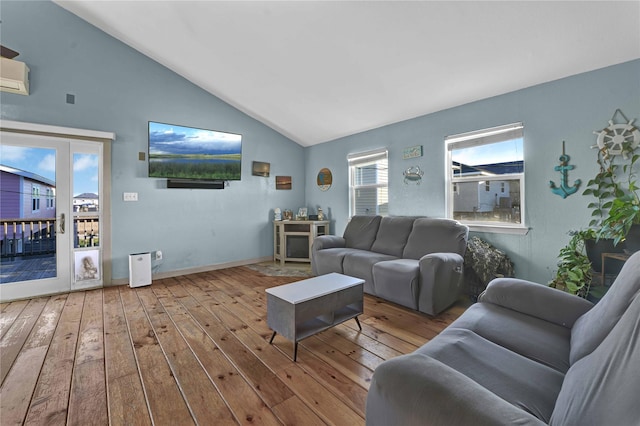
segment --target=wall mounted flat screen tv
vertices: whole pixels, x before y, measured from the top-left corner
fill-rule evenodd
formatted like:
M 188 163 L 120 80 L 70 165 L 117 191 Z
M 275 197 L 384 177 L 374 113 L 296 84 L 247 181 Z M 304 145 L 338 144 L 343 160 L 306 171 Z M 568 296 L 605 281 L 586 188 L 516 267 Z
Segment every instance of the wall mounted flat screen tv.
M 182 126 L 150 121 L 148 134 L 149 146 L 149 177 L 175 179 L 210 180 L 241 180 L 242 135 L 238 134 Z

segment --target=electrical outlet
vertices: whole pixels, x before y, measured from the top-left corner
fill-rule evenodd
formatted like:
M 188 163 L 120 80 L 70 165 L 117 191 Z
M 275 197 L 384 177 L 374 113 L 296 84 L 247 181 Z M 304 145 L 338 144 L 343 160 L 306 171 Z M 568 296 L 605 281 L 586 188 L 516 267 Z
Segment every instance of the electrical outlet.
M 136 192 L 124 192 L 123 195 L 123 200 L 126 201 L 138 201 L 138 193 Z
M 163 259 L 163 255 L 162 251 L 158 250 L 155 253 L 155 259 L 157 260 L 161 260 Z

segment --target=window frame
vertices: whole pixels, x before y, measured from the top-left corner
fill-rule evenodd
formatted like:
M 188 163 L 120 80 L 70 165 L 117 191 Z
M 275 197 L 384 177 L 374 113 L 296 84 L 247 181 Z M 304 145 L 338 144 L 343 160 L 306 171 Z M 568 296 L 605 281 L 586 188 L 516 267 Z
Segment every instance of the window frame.
M 40 210 L 40 189 L 39 185 L 35 184 L 32 184 L 31 188 L 32 208 L 32 213 L 39 212 Z
M 520 188 L 520 223 L 497 221 L 461 220 L 459 221 L 468 226 L 471 231 L 484 232 L 518 234 L 525 235 L 528 231 L 526 219 L 525 164 L 523 159 L 523 171 L 519 173 L 510 173 L 491 176 L 484 175 L 478 176 L 455 177 L 452 168 L 452 151 L 456 149 L 493 144 L 507 141 L 515 137 L 524 137 L 524 124 L 519 122 L 445 137 L 445 191 L 446 217 L 454 218 L 454 195 L 460 192 L 460 183 L 479 182 L 485 181 L 485 189 L 491 181 L 501 181 L 518 180 Z
M 388 162 L 388 150 L 385 148 L 363 152 L 348 154 L 347 158 L 349 177 L 349 217 L 354 216 L 356 211 L 356 191 L 359 189 L 375 189 L 386 188 L 387 192 L 387 206 L 388 204 L 389 183 Z M 387 169 L 386 181 L 380 183 L 360 185 L 355 185 L 356 177 L 356 170 L 358 166 L 376 163 L 380 161 L 385 161 Z M 386 213 L 380 213 L 378 206 L 380 205 L 376 203 L 376 210 L 373 214 L 383 216 L 388 216 L 388 208 Z

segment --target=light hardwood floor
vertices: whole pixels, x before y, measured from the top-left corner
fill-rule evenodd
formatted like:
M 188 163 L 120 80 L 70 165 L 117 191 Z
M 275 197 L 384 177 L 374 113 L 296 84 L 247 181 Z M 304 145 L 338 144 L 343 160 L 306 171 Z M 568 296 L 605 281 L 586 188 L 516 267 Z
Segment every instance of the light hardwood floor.
M 373 371 L 384 360 L 412 351 L 436 335 L 462 313 L 464 306 L 456 305 L 437 317 L 430 317 L 366 295 L 364 314 L 360 316 L 362 333 L 352 320 L 300 342 L 297 363 L 291 361 L 293 343 L 278 335 L 270 346 L 271 330 L 267 327 L 265 288 L 300 280 L 292 277 L 267 277 L 244 266 L 155 281 L 152 286 L 134 289 L 124 286 L 0 304 L 0 424 L 141 425 L 221 425 L 226 424 L 355 425 L 364 424 L 366 394 Z

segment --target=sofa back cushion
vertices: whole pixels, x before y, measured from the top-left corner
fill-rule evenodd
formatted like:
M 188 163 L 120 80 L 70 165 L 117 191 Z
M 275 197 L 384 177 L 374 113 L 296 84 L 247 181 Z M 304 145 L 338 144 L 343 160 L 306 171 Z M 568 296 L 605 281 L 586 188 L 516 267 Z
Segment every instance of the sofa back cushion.
M 390 216 L 382 218 L 376 238 L 370 250 L 397 257 L 401 257 L 409 235 L 412 229 L 416 217 L 395 217 Z
M 576 361 L 567 371 L 551 417 L 550 425 L 638 425 L 640 421 L 640 406 L 639 402 L 640 382 L 638 378 L 638 369 L 640 364 L 640 294 L 637 290 L 630 304 L 600 343 L 593 351 Z M 640 263 L 640 252 L 636 257 L 636 277 L 640 277 L 640 271 L 637 267 Z M 590 312 L 597 308 L 601 301 Z
M 464 256 L 467 244 L 468 232 L 468 227 L 454 220 L 439 218 L 419 218 L 414 221 L 413 228 L 409 236 L 402 255 L 403 258 L 419 259 L 423 256 L 427 254 L 439 252 L 447 252 L 456 253 Z
M 591 309 L 577 320 L 572 329 L 571 340 L 570 363 L 572 365 L 582 358 L 591 353 L 597 348 L 616 325 L 630 305 L 640 292 L 640 252 L 637 252 L 627 260 L 620 273 L 605 296 Z
M 345 239 L 345 246 L 348 248 L 352 248 L 364 250 L 370 250 L 373 243 L 376 237 L 382 216 L 358 215 L 354 215 L 347 225 L 343 235 Z

